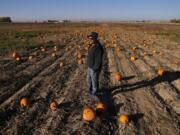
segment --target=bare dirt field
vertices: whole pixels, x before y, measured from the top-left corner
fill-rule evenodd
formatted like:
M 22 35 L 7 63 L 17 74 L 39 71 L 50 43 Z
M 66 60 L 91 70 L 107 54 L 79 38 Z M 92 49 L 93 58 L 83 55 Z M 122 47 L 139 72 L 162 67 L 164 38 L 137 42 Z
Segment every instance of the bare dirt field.
M 64 135 L 180 135 L 180 39 L 180 25 L 168 24 L 118 24 L 108 23 L 90 24 L 86 23 L 82 24 L 70 24 L 0 24 L 0 121 L 0 134 L 5 135 Z M 105 51 L 103 58 L 103 67 L 100 76 L 100 89 L 96 98 L 89 95 L 86 84 L 86 59 L 88 42 L 86 36 L 92 31 L 97 31 L 99 34 L 99 39 L 103 46 Z M 84 107 L 92 107 L 96 112 L 96 116 L 94 120 L 90 122 L 84 121 L 82 117 Z M 96 111 L 96 102 L 103 102 L 108 108 L 104 111 L 100 112 Z M 129 117 L 129 122 L 125 124 L 119 123 L 118 119 L 121 114 L 125 114 Z M 29 105 L 25 107 L 20 107 L 20 101 L 24 96 L 29 100 Z M 51 110 L 48 106 L 54 99 L 59 104 L 57 109 Z M 117 81 L 113 75 L 119 72 L 123 79 Z M 158 69 L 163 69 L 163 76 L 157 74 Z M 13 59 L 12 53 L 16 51 L 16 55 Z M 62 61 L 63 65 L 59 66 Z

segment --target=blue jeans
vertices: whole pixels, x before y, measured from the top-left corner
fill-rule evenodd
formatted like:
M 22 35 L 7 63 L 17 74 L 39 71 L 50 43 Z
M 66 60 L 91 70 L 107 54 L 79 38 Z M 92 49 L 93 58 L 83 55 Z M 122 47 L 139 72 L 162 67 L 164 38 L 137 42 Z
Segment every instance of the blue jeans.
M 87 71 L 87 84 L 89 92 L 91 95 L 96 95 L 96 93 L 99 87 L 99 75 L 100 71 L 95 71 L 97 72 L 94 71 L 90 68 L 88 68 Z

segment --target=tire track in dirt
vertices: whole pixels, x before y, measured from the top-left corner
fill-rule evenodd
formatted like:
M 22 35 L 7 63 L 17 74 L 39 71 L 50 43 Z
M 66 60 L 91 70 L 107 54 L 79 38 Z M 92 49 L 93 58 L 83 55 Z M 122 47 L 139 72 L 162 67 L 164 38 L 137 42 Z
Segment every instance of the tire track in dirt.
M 169 68 L 167 69 L 167 68 L 164 70 L 169 70 L 170 71 L 166 71 L 166 77 L 165 75 L 162 79 L 157 77 L 156 76 L 156 70 L 154 66 L 159 67 L 163 67 L 161 63 L 157 60 L 154 58 L 148 58 L 150 59 L 145 60 L 147 59 L 140 60 L 142 59 L 137 60 L 137 62 L 134 62 L 137 67 L 142 64 L 139 63 L 144 63 L 145 68 L 143 69 L 149 69 L 149 74 L 146 74 L 147 78 L 149 78 L 153 80 L 153 81 L 159 81 L 160 84 L 156 84 L 155 87 L 156 88 L 158 93 L 163 99 L 166 103 L 167 104 L 171 106 L 176 113 L 179 113 L 179 109 L 178 105 L 180 100 L 178 99 L 179 95 L 179 90 L 175 86 L 171 84 L 171 81 L 174 80 L 178 79 L 178 74 L 180 73 L 176 72 L 170 72 L 173 70 Z M 137 53 L 135 54 L 139 56 L 137 57 L 140 57 Z M 174 78 L 174 76 L 177 76 L 177 77 Z M 154 77 L 156 77 L 153 79 L 151 78 Z M 171 75 L 172 73 L 173 75 L 173 76 Z M 139 68 L 141 69 L 140 66 Z M 126 46 L 127 48 L 127 45 Z M 150 76 L 147 76 L 148 75 Z
M 60 53 L 64 50 L 61 50 L 55 54 L 57 54 L 57 57 L 56 58 L 52 58 L 50 55 L 46 57 L 43 59 L 42 59 L 38 62 L 32 65 L 27 67 L 27 68 L 20 72 L 16 74 L 13 78 L 13 80 L 11 84 L 6 86 L 3 85 L 3 89 L 1 91 L 0 96 L 1 98 L 0 103 L 1 103 L 6 99 L 13 94 L 24 85 L 27 83 L 28 83 L 28 81 L 32 80 L 33 77 L 37 76 L 40 72 L 44 70 L 44 68 L 48 66 L 53 63 L 56 59 L 62 55 L 62 53 Z
M 39 88 L 42 89 L 39 93 L 40 94 L 36 94 L 32 97 L 36 98 L 33 100 L 38 101 L 34 103 L 32 108 L 30 108 L 24 113 L 26 114 L 22 114 L 15 118 L 15 120 L 18 120 L 14 122 L 17 124 L 15 126 L 10 126 L 10 130 L 8 131 L 17 131 L 22 134 L 32 134 L 33 131 L 45 120 L 46 120 L 46 113 L 49 112 L 48 105 L 55 97 L 56 99 L 57 89 L 61 90 L 61 88 L 59 88 L 64 86 L 61 83 L 67 80 L 66 76 L 64 76 L 60 78 L 58 77 L 50 78 L 46 79 L 46 81 L 47 83 L 43 83 L 45 84 Z M 71 69 L 70 71 L 71 66 L 66 69 L 61 74 L 63 75 L 65 71 L 68 74 L 73 72 L 75 70 Z M 55 75 L 54 76 L 58 74 L 61 75 L 57 72 L 56 72 L 51 75 Z M 60 83 L 62 86 L 57 86 L 57 83 Z M 41 94 L 40 92 L 42 92 L 45 94 Z M 12 124 L 13 125 L 13 122 L 9 122 Z M 54 78 L 58 78 L 58 80 L 56 79 Z M 48 81 L 50 84 L 48 85 Z M 66 78 L 63 78 L 64 77 Z M 25 130 L 22 130 L 23 129 Z
M 177 122 L 177 115 L 175 113 L 171 112 L 172 113 L 166 112 L 167 114 L 166 113 L 167 117 L 166 115 L 167 120 L 163 122 L 165 122 L 167 123 L 167 121 L 171 121 L 173 122 L 169 124 L 170 127 L 173 123 L 174 128 L 175 126 L 176 128 L 176 130 L 172 130 L 172 131 L 176 131 L 178 129 L 177 126 L 178 125 Z M 134 65 L 133 67 L 131 68 L 134 69 L 135 73 L 137 73 L 137 76 L 140 78 L 144 79 L 144 78 L 140 72 L 139 73 L 137 72 L 139 68 L 141 72 L 145 69 L 149 69 L 147 66 L 143 67 L 142 66 L 147 64 L 141 64 L 139 63 L 135 65 L 131 61 L 131 65 Z M 150 90 L 150 94 L 152 94 L 152 96 L 158 100 L 162 99 L 154 92 L 154 88 L 150 86 L 148 87 L 147 85 L 146 89 L 150 89 L 148 91 L 146 90 L 148 93 Z M 162 104 L 163 108 L 167 108 L 167 104 L 163 104 L 165 103 L 161 101 L 161 106 Z M 172 119 L 173 117 L 173 121 L 172 120 L 168 120 L 170 116 Z M 150 101 L 152 102 L 153 100 L 150 98 L 149 102 Z M 145 99 L 144 99 L 143 102 L 147 100 Z M 122 46 L 120 47 L 123 47 L 123 45 L 121 44 Z M 151 71 L 153 70 L 149 70 L 147 71 Z M 126 58 L 128 59 L 127 55 Z M 127 49 L 126 49 L 127 51 L 129 50 Z M 154 107 L 154 106 L 155 105 L 151 106 Z M 162 126 L 163 124 L 163 123 L 162 121 Z M 140 95 L 142 92 L 141 90 L 141 92 Z M 164 113 L 163 111 L 162 114 Z M 168 126 L 167 129 L 169 128 Z M 139 98 L 141 98 L 140 96 Z M 139 103 L 141 103 L 140 101 Z M 158 106 L 157 108 L 159 108 Z M 162 111 L 161 109 L 160 111 Z M 165 127 L 164 125 L 163 127 Z M 155 123 L 156 125 L 156 122 Z M 174 124 L 175 123 L 177 124 Z
M 6 69 L 11 69 L 11 67 L 15 67 L 14 68 L 20 65 L 22 65 L 27 62 L 25 60 L 20 62 L 18 62 L 14 60 L 13 60 L 10 58 L 11 61 L 10 61 L 7 63 L 1 65 Z M 39 53 L 40 51 L 41 50 L 34 49 L 29 52 L 26 52 L 26 56 L 28 54 L 32 54 L 34 52 L 35 53 Z M 3 63 L 3 62 L 2 61 L 2 63 Z
M 116 106 L 120 106 L 117 109 L 118 114 L 135 114 L 139 111 L 137 111 L 137 106 L 133 98 L 129 93 L 129 95 L 125 93 L 118 94 L 114 94 L 118 91 L 116 91 L 119 86 L 127 84 L 126 83 L 126 81 L 124 79 L 125 78 L 124 72 L 121 65 L 123 63 L 119 62 L 119 61 L 116 56 L 115 53 L 112 48 L 109 48 L 108 51 L 108 58 L 110 62 L 109 66 L 110 72 L 112 76 L 111 77 L 111 86 L 110 88 L 111 94 L 113 98 L 114 102 Z M 124 130 L 124 125 L 119 124 L 119 133 L 124 134 L 132 134 L 137 132 L 138 131 L 137 127 L 134 126 L 132 122 L 130 122 L 128 127 L 126 127 L 126 133 Z M 120 74 L 124 76 L 123 80 L 121 81 L 120 82 L 115 80 L 114 77 L 113 73 L 117 73 L 116 72 L 122 73 Z M 126 77 L 128 78 L 128 76 Z
M 144 50 L 144 47 L 138 46 L 137 45 L 133 46 L 133 47 L 137 47 L 137 48 L 133 53 L 138 56 L 138 60 L 139 58 L 143 59 L 146 64 L 150 66 L 153 70 L 158 70 L 155 68 L 159 67 L 163 67 L 166 70 L 172 71 L 175 70 L 176 74 L 176 76 L 179 76 L 179 70 L 178 72 L 179 67 L 180 66 L 176 65 L 170 63 L 173 61 L 168 58 L 164 58 L 165 54 L 164 53 L 163 57 L 158 57 L 161 55 L 154 54 L 150 54 L 152 53 L 148 51 L 150 50 Z M 176 91 L 176 93 L 180 93 L 178 91 L 180 90 L 178 90 L 180 87 L 180 81 L 177 77 L 177 79 L 174 79 L 174 81 L 168 84 L 170 85 L 172 90 Z M 146 56 L 144 56 L 144 52 L 148 52 L 148 55 Z M 130 50 L 130 46 L 132 49 L 132 46 L 133 45 L 128 45 L 126 44 Z M 171 78 L 173 78 L 172 74 L 170 77 Z M 171 58 L 173 59 L 172 56 Z
M 17 112 L 16 104 L 19 104 L 19 100 L 17 102 L 17 98 L 18 99 L 20 99 L 20 95 L 22 97 L 24 94 L 25 96 L 28 95 L 34 94 L 36 93 L 35 89 L 41 86 L 37 86 L 38 84 L 43 83 L 44 78 L 47 77 L 48 79 L 48 76 L 54 72 L 57 68 L 58 66 L 59 68 L 59 60 L 63 59 L 61 58 L 58 59 L 51 65 L 44 70 L 37 76 L 34 78 L 27 84 L 15 94 L 9 99 L 7 100 L 2 104 L 1 103 L 1 107 L 2 111 L 4 107 L 5 112 L 1 112 L 6 114 L 8 115 L 7 111 L 8 112 L 12 112 L 13 110 L 16 114 Z M 12 106 L 8 106 L 8 104 L 12 103 L 13 101 L 14 103 L 10 105 Z M 68 54 L 69 55 L 71 54 L 71 50 Z M 14 114 L 13 112 L 12 115 Z M 65 56 L 67 56 L 66 54 Z
M 98 99 L 89 95 L 86 86 L 86 80 L 85 82 L 86 75 L 86 71 L 85 73 L 84 68 L 83 66 L 76 70 L 76 72 L 72 77 L 67 83 L 66 87 L 61 91 L 63 92 L 59 97 L 59 101 L 62 101 L 62 97 L 66 97 L 61 105 L 58 111 L 53 113 L 54 114 L 49 114 L 50 116 L 45 124 L 42 125 L 39 129 L 35 131 L 35 134 L 43 133 L 44 134 L 94 134 L 92 135 L 99 134 L 107 134 L 105 133 L 113 134 L 118 130 L 114 131 L 116 123 L 113 123 L 109 118 L 105 118 L 97 116 L 96 120 L 92 123 L 88 123 L 83 121 L 82 119 L 82 115 L 81 113 L 84 106 L 89 106 L 93 107 L 96 105 L 94 104 L 98 102 Z M 103 71 L 103 76 L 105 75 L 104 72 L 108 72 L 107 71 Z M 102 80 L 106 82 L 108 81 L 106 80 Z M 78 81 L 81 80 L 83 81 Z M 106 86 L 101 86 L 104 87 Z
M 74 90 L 76 88 L 74 87 L 73 87 L 77 80 L 77 76 L 79 75 L 79 69 L 76 69 L 73 73 L 73 75 L 66 83 L 64 88 L 60 91 L 59 95 L 57 95 L 56 100 L 59 104 L 59 108 L 53 111 L 51 110 L 48 111 L 46 115 L 46 118 L 42 125 L 39 125 L 41 126 L 37 128 L 33 134 L 50 134 L 57 133 L 59 134 L 61 130 L 59 129 L 62 128 L 63 124 L 65 124 L 65 120 L 70 114 L 73 108 L 74 109 L 76 106 L 76 104 L 73 99 L 77 97 L 73 94 L 75 94 L 78 92 Z M 57 127 L 61 126 L 60 127 L 60 128 Z M 73 90 L 75 91 L 72 91 Z M 69 100 L 71 101 L 68 101 Z M 69 106 L 66 106 L 67 105 Z
M 138 113 L 137 105 L 134 100 L 131 94 L 122 93 L 120 94 L 115 94 L 118 87 L 127 83 L 127 80 L 132 78 L 135 76 L 132 74 L 127 74 L 125 77 L 125 71 L 123 71 L 122 66 L 124 63 L 120 62 L 118 57 L 116 57 L 116 50 L 115 50 L 111 47 L 110 47 L 106 49 L 108 53 L 107 52 L 108 56 L 109 64 L 108 66 L 110 71 L 110 80 L 111 84 L 109 90 L 110 92 L 111 90 L 111 94 L 116 110 L 116 115 L 123 114 L 132 114 L 128 117 L 130 117 L 134 119 L 135 116 L 140 117 L 140 116 L 142 114 Z M 128 125 L 128 126 L 123 125 L 119 124 L 118 131 L 121 134 L 139 134 L 139 125 L 136 121 L 136 126 L 133 122 L 135 121 L 131 119 Z M 122 75 L 123 75 L 122 81 L 118 81 L 114 79 L 114 73 L 116 73 L 118 72 Z M 107 34 L 107 39 L 109 40 L 110 46 L 112 46 L 111 42 L 111 38 L 110 40 Z M 111 35 L 110 33 L 109 35 Z
M 169 71 L 173 71 L 177 73 L 175 74 L 174 72 L 174 76 L 177 76 L 178 77 L 180 73 L 179 69 L 180 69 L 178 65 L 173 62 L 172 64 L 172 60 L 174 59 L 170 56 L 171 57 L 165 57 L 165 53 L 162 58 L 162 56 L 159 57 L 158 55 L 154 55 L 154 57 L 150 58 L 152 57 L 148 56 L 144 57 L 144 60 L 147 64 L 147 62 L 151 63 L 148 65 L 151 65 L 151 67 L 155 65 L 158 67 L 162 67 L 166 70 Z M 180 93 L 180 79 L 177 79 L 179 78 L 173 80 L 173 78 L 173 76 L 172 75 L 168 77 L 171 78 L 172 78 L 171 80 L 173 81 L 169 82 L 169 85 L 172 87 L 170 88 L 176 92 L 176 93 L 180 94 L 179 91 Z M 140 51 L 140 55 L 142 55 L 142 53 L 143 49 L 138 50 Z M 170 60 L 169 58 L 170 58 L 172 59 Z
M 24 71 L 17 73 L 15 77 L 14 76 L 14 80 L 11 84 L 6 87 L 4 87 L 1 91 L 5 93 L 1 93 L 1 98 L 0 103 L 3 103 L 5 100 L 18 91 L 18 89 L 19 89 L 25 85 L 31 80 L 35 77 L 39 75 L 46 67 L 50 65 L 56 60 L 57 60 L 57 58 L 47 57 L 43 59 L 37 63 L 33 66 L 31 66 L 25 69 Z M 56 54 L 59 55 L 63 55 L 60 53 Z
M 147 56 L 142 60 L 145 60 L 143 61 L 147 63 L 147 65 L 148 65 L 155 71 L 158 69 L 154 67 L 160 67 L 164 68 L 164 70 L 168 72 L 173 72 L 170 74 L 175 74 L 173 75 L 166 76 L 168 77 L 167 80 L 169 77 L 169 80 L 167 81 L 169 85 L 168 87 L 171 87 L 172 90 L 179 95 L 180 95 L 180 89 L 179 91 L 180 85 L 180 78 L 179 80 L 180 73 L 179 73 L 180 71 L 179 71 L 175 69 L 174 71 L 174 68 L 172 69 L 173 66 L 172 65 L 167 67 L 168 66 L 164 66 L 166 65 L 159 60 L 163 58 L 160 58 L 158 61 L 158 58 L 156 56 L 151 58 L 148 56 Z M 142 54 L 142 52 L 138 52 L 141 54 Z M 178 77 L 173 77 L 176 76 Z
M 22 114 L 18 117 L 17 118 L 18 128 L 20 131 L 21 132 L 22 132 L 21 128 L 19 129 L 19 125 L 25 125 L 25 126 L 29 125 L 25 123 L 29 123 L 33 122 L 35 123 L 33 124 L 37 126 L 36 127 L 33 127 L 31 124 L 28 128 L 27 126 L 26 129 L 24 132 L 28 131 L 30 129 L 31 129 L 30 131 L 34 130 L 34 128 L 39 127 L 38 126 L 40 124 L 36 124 L 40 122 L 39 121 L 34 122 L 34 120 L 36 118 L 32 119 L 30 118 L 34 116 L 29 116 L 29 114 L 33 113 L 31 114 L 37 113 L 38 116 L 35 118 L 40 117 L 37 119 L 40 119 L 42 121 L 44 115 L 41 114 L 44 114 L 44 111 L 46 112 L 46 110 L 43 109 L 48 109 L 46 108 L 48 107 L 41 107 L 45 105 L 40 105 L 40 108 L 39 105 L 39 104 L 44 103 L 46 106 L 47 104 L 47 100 L 44 99 L 45 98 L 52 98 L 57 95 L 58 92 L 55 93 L 55 91 L 53 92 L 52 93 L 52 89 L 56 89 L 56 92 L 60 87 L 60 86 L 63 87 L 63 86 L 55 84 L 56 85 L 51 86 L 49 83 L 49 82 L 54 83 L 50 80 L 59 80 L 61 85 L 61 82 L 63 85 L 65 80 L 66 82 L 66 77 L 67 79 L 69 74 L 66 75 L 65 72 L 66 71 L 66 73 L 71 72 L 73 71 L 72 67 L 73 68 L 77 66 L 73 66 L 69 65 L 72 64 L 72 59 L 74 62 L 74 59 L 72 55 L 71 55 L 73 52 L 74 51 L 70 51 L 67 56 L 66 57 L 66 54 L 62 59 L 64 62 L 65 58 L 70 55 L 70 59 L 70 61 L 64 63 L 68 64 L 67 65 L 67 67 L 65 71 L 61 73 L 60 70 L 59 73 L 60 72 L 62 77 L 54 77 L 57 79 L 52 79 L 52 76 L 51 79 L 48 77 L 50 74 L 56 76 L 58 72 L 57 73 L 54 73 L 55 69 L 57 66 L 48 73 L 47 73 L 42 76 L 48 78 L 46 79 L 40 79 L 44 81 L 40 83 L 44 84 L 39 86 L 38 85 L 38 89 L 36 85 L 35 89 L 36 87 L 36 91 L 31 91 L 31 94 L 24 93 L 24 95 L 31 95 L 31 97 L 37 98 L 37 102 L 42 102 L 36 104 L 36 102 L 33 104 L 35 104 L 35 108 L 34 106 L 27 111 L 29 112 L 22 112 L 26 114 Z M 41 92 L 42 90 L 46 90 L 38 94 L 39 89 L 40 89 L 42 88 Z M 47 93 L 46 94 L 47 88 L 49 89 Z M 39 112 L 38 113 L 39 108 L 41 111 Z M 31 102 L 33 102 L 36 100 L 34 99 L 32 100 L 35 100 Z M 17 128 L 14 127 L 16 131 Z M 41 95 L 39 98 L 39 94 Z M 20 122 L 19 120 L 18 118 L 20 118 Z M 13 129 L 13 127 L 9 130 Z M 54 92 L 55 94 L 55 95 L 53 94 Z M 55 64 L 58 65 L 60 64 Z M 43 87 L 44 85 L 44 89 Z M 27 117 L 27 121 L 26 119 Z M 43 95 L 43 98 L 42 97 Z M 50 99 L 48 100 L 49 101 Z

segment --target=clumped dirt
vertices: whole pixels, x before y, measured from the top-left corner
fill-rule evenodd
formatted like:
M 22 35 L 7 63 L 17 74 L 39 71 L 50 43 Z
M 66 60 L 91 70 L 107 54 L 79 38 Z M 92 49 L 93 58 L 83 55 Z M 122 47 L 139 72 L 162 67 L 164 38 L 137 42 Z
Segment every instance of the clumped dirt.
M 23 51 L 24 53 L 31 54 L 36 54 L 31 61 L 26 59 L 21 61 L 16 61 L 11 58 L 6 57 L 2 57 L 0 61 L 0 118 L 0 133 L 4 135 L 32 135 L 49 134 L 58 135 L 142 135 L 180 135 L 180 120 L 180 99 L 180 47 L 178 43 L 156 36 L 150 35 L 139 28 L 133 29 L 128 29 L 126 25 L 113 26 L 106 24 L 95 26 L 78 26 L 78 31 L 73 27 L 73 31 L 68 30 L 63 34 L 59 30 L 59 34 L 50 37 L 46 36 L 46 40 L 55 40 L 43 53 L 40 48 Z M 85 48 L 86 43 L 86 35 L 93 30 L 99 32 L 101 42 L 104 47 L 105 52 L 103 58 L 103 67 L 100 76 L 100 88 L 96 97 L 92 96 L 88 94 L 86 83 L 86 64 L 77 64 L 76 52 L 80 52 L 84 60 L 86 56 L 87 52 Z M 96 111 L 96 117 L 93 121 L 89 122 L 82 120 L 82 114 L 83 108 L 88 106 L 96 110 L 95 103 L 102 102 L 107 105 L 107 110 L 103 112 Z M 127 124 L 122 124 L 117 121 L 120 114 L 127 114 L 130 120 Z M 22 97 L 27 97 L 30 101 L 29 107 L 20 107 L 19 102 Z M 60 104 L 56 110 L 50 110 L 48 107 L 52 100 L 55 100 Z M 114 72 L 119 72 L 122 77 L 121 81 L 114 80 Z M 165 70 L 164 76 L 157 76 L 157 71 L 160 67 Z M 57 46 L 56 57 L 51 56 L 55 45 Z M 130 60 L 131 55 L 137 58 L 135 61 Z M 59 63 L 63 61 L 65 66 L 60 67 Z

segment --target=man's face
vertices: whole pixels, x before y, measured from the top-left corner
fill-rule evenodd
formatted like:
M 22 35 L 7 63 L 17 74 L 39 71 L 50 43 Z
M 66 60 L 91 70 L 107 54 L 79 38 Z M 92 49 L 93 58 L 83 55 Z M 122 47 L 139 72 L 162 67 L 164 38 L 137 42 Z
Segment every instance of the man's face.
M 90 44 L 94 43 L 94 40 L 92 38 L 88 38 L 88 40 Z

